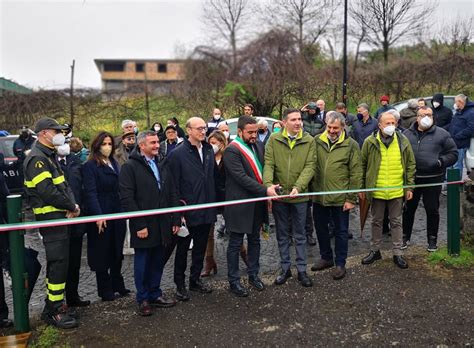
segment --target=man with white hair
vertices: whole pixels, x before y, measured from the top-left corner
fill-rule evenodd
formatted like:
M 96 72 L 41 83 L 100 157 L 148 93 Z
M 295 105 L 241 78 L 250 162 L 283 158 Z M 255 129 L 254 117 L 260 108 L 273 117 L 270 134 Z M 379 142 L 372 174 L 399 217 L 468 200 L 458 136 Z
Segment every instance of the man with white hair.
M 401 126 L 406 129 L 410 128 L 412 124 L 416 122 L 417 118 L 418 102 L 416 99 L 410 99 L 407 103 L 407 107 L 403 109 L 400 111 L 401 121 Z M 391 111 L 395 109 L 392 109 L 388 111 Z
M 258 127 L 258 141 L 262 142 L 265 146 L 270 136 L 271 135 L 269 130 L 268 129 L 268 121 L 262 118 L 260 119 L 259 119 L 257 123 Z
M 454 167 L 460 169 L 461 175 L 462 176 L 464 157 L 466 150 L 470 145 L 471 138 L 474 137 L 474 103 L 468 100 L 467 96 L 460 94 L 455 97 L 454 108 L 456 112 L 451 122 L 449 131 L 457 146 L 458 150 L 458 160 Z

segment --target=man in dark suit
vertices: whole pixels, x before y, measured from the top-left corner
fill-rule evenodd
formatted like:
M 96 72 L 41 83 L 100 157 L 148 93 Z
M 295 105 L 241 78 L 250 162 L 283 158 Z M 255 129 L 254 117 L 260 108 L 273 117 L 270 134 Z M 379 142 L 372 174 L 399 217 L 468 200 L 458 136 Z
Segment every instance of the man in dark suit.
M 188 136 L 168 157 L 170 167 L 174 177 L 180 201 L 186 205 L 202 204 L 216 202 L 216 191 L 215 176 L 217 172 L 217 167 L 215 163 L 213 148 L 205 141 L 207 128 L 206 122 L 198 117 L 191 117 L 186 124 L 186 129 Z M 189 290 L 207 294 L 212 292 L 211 288 L 201 280 L 200 275 L 203 268 L 203 264 L 210 228 L 216 221 L 216 208 L 210 208 L 190 211 L 183 214 L 190 234 L 185 237 L 174 237 L 176 248 L 174 274 L 174 281 L 177 287 L 176 298 L 181 301 L 188 301 L 190 297 L 185 285 L 185 272 L 187 268 L 188 251 L 192 238 L 193 242 L 189 282 Z M 165 261 L 172 254 L 172 247 L 165 252 Z
M 165 308 L 174 306 L 176 302 L 163 296 L 160 286 L 164 265 L 163 259 L 164 251 L 164 246 L 171 242 L 172 233 L 178 233 L 180 222 L 180 217 L 178 213 L 172 214 L 157 215 L 130 219 L 131 245 L 135 249 L 134 260 L 134 277 L 137 290 L 136 298 L 138 305 L 138 313 L 142 316 L 148 316 L 152 314 L 151 307 Z M 165 163 L 158 163 L 159 141 L 157 134 L 152 131 L 140 132 L 137 138 L 138 147 L 132 151 L 128 160 L 122 167 L 120 175 L 120 191 L 122 207 L 126 211 L 136 211 L 170 207 L 179 205 L 176 189 L 172 175 Z
M 262 177 L 264 154 L 264 147 L 262 142 L 257 142 L 258 125 L 256 119 L 250 116 L 241 116 L 238 121 L 238 136 L 225 150 L 223 161 L 226 172 L 226 200 L 235 200 L 277 195 L 275 190 L 278 185 L 273 185 L 267 188 L 263 183 Z M 229 240 L 227 252 L 228 272 L 228 278 L 230 285 L 230 290 L 238 297 L 248 297 L 247 289 L 240 284 L 239 267 L 239 254 L 244 235 L 247 234 L 248 248 L 248 270 L 249 284 L 259 291 L 264 290 L 264 285 L 258 276 L 259 268 L 260 244 L 260 230 L 263 223 L 269 220 L 265 201 L 247 204 L 226 206 L 224 212 L 226 227 L 229 232 Z

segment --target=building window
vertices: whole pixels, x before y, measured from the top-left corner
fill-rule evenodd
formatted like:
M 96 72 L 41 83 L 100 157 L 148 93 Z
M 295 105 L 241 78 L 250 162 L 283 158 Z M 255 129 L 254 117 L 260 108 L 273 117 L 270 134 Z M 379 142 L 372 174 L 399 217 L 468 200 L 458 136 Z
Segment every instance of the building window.
M 144 63 L 136 63 L 136 72 L 144 72 Z
M 163 63 L 159 63 L 158 66 L 158 72 L 161 73 L 167 73 L 167 64 Z
M 106 72 L 123 72 L 124 70 L 125 64 L 124 62 L 120 62 L 118 63 L 104 63 L 103 67 L 103 71 Z

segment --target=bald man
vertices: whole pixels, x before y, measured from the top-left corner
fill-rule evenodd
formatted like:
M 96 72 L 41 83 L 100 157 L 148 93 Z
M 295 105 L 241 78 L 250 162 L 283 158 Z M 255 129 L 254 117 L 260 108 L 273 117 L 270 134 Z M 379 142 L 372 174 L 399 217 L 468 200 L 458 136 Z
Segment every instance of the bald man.
M 363 188 L 374 188 L 397 187 L 414 184 L 415 168 L 415 157 L 410 142 L 397 128 L 397 120 L 391 113 L 385 112 L 378 118 L 378 130 L 372 133 L 364 142 L 362 148 L 362 162 Z M 359 194 L 362 199 L 366 197 L 371 201 L 372 227 L 371 249 L 369 254 L 362 260 L 362 264 L 367 265 L 381 259 L 380 247 L 382 240 L 382 229 L 385 209 L 387 208 L 390 223 L 393 254 L 393 262 L 402 269 L 408 268 L 408 264 L 403 255 L 402 245 L 403 241 L 402 226 L 402 209 L 404 199 L 411 200 L 413 196 L 412 189 L 397 188 L 393 189 L 368 192 Z
M 185 126 L 188 137 L 168 156 L 169 164 L 175 179 L 179 200 L 186 205 L 202 204 L 214 202 L 216 198 L 215 185 L 215 162 L 213 148 L 206 141 L 207 124 L 202 118 L 192 117 L 187 121 Z M 191 240 L 193 240 L 192 259 L 189 282 L 189 290 L 207 294 L 213 292 L 211 288 L 200 279 L 211 224 L 216 223 L 216 208 L 190 211 L 184 214 L 189 234 L 184 237 L 175 236 L 173 244 L 177 245 L 174 269 L 174 281 L 177 287 L 176 298 L 180 301 L 186 301 L 190 299 L 185 283 L 185 273 L 187 266 L 187 256 Z M 174 245 L 165 252 L 167 261 L 173 250 Z

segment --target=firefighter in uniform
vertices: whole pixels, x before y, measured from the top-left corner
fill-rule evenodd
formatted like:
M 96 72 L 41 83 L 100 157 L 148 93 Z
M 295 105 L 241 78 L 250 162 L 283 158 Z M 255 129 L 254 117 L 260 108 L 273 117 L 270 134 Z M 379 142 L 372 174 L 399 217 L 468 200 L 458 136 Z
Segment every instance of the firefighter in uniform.
M 73 193 L 65 180 L 63 173 L 56 159 L 56 147 L 63 145 L 65 140 L 62 130 L 66 128 L 53 119 L 49 118 L 42 118 L 36 123 L 35 130 L 38 137 L 36 143 L 26 158 L 24 164 L 25 185 L 30 205 L 37 221 L 77 217 L 80 213 L 80 209 L 75 201 Z M 45 301 L 45 307 L 41 316 L 42 320 L 57 327 L 66 329 L 78 326 L 77 315 L 73 310 L 69 310 L 64 300 L 65 289 L 68 270 L 69 248 L 69 234 L 67 225 L 54 227 L 39 228 L 42 236 L 46 254 L 47 266 L 46 282 L 47 288 L 47 297 Z

